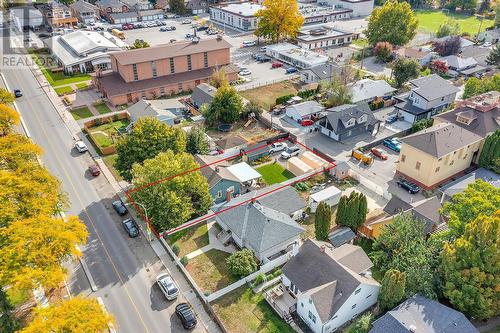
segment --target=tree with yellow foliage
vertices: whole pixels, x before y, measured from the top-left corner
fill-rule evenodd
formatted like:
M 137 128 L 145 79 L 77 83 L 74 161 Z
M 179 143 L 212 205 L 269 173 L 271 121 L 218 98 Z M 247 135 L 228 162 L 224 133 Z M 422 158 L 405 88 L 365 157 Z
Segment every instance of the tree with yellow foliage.
M 0 88 L 0 104 L 7 104 L 12 103 L 15 99 L 15 98 L 14 94 L 6 90 L 7 89 Z
M 64 333 L 92 333 L 103 332 L 108 329 L 108 324 L 114 321 L 113 317 L 103 311 L 99 303 L 94 299 L 79 297 L 74 298 L 57 303 L 45 308 L 41 308 L 36 310 L 34 318 L 20 333 L 37 333 L 41 332 Z
M 274 43 L 275 43 L 287 38 L 295 38 L 304 21 L 303 16 L 299 13 L 298 2 L 295 0 L 264 0 L 262 4 L 265 8 L 260 10 L 256 13 L 256 16 L 259 20 L 258 27 L 255 31 L 256 36 L 270 39 Z
M 66 270 L 61 265 L 63 261 L 73 256 L 82 255 L 75 245 L 85 243 L 88 233 L 84 224 L 75 216 L 70 216 L 66 220 L 48 216 L 38 216 L 32 218 L 15 221 L 5 228 L 0 228 L 0 281 L 0 285 L 11 285 L 17 288 L 26 289 L 31 289 L 39 285 L 49 289 L 59 286 L 66 274 Z
M 0 104 L 0 136 L 3 136 L 9 134 L 12 130 L 13 126 L 18 125 L 20 122 L 20 118 L 18 113 L 13 108 L 9 106 L 4 104 Z
M 37 162 L 36 158 L 42 154 L 42 149 L 37 145 L 33 143 L 30 139 L 23 135 L 17 134 L 8 134 L 0 137 L 0 169 L 5 170 L 15 170 L 28 163 L 35 163 Z

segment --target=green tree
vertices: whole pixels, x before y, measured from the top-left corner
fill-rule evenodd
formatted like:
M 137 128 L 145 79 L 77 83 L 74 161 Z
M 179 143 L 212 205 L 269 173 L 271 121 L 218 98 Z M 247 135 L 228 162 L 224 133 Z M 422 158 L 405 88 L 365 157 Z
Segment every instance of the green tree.
M 486 59 L 487 64 L 491 66 L 494 66 L 498 68 L 500 67 L 500 46 L 497 44 L 495 44 L 492 49 L 490 53 L 488 55 Z
M 385 311 L 393 308 L 397 305 L 404 299 L 405 295 L 406 278 L 406 274 L 394 269 L 390 269 L 385 272 L 382 282 L 378 300 L 381 311 Z
M 216 67 L 212 73 L 210 81 L 210 85 L 218 89 L 219 88 L 225 85 L 229 84 L 224 68 L 220 68 Z
M 191 12 L 192 11 L 187 8 L 184 0 L 169 0 L 169 4 L 170 12 L 181 15 L 186 14 Z
M 9 106 L 4 104 L 0 104 L 0 136 L 3 136 L 8 134 L 12 132 L 14 126 L 19 125 L 20 121 L 20 117 L 16 110 Z
M 215 125 L 218 123 L 226 123 L 231 124 L 238 120 L 243 109 L 243 104 L 241 96 L 237 92 L 234 87 L 227 85 L 222 85 L 217 91 L 207 111 L 204 115 L 209 125 Z
M 367 333 L 370 331 L 371 325 L 374 319 L 373 315 L 371 312 L 367 312 L 362 315 L 353 322 L 345 331 L 345 333 Z
M 331 222 L 332 215 L 332 211 L 330 206 L 323 202 L 318 205 L 315 216 L 315 235 L 317 240 L 327 240 Z
M 12 312 L 13 312 L 14 308 L 10 302 L 6 294 L 2 288 L 0 288 L 0 333 L 12 333 L 16 331 L 19 325 Z
M 365 222 L 366 216 L 368 212 L 367 205 L 367 200 L 365 195 L 358 192 L 354 191 L 348 196 L 342 196 L 339 202 L 336 215 L 336 224 L 348 227 L 355 231 Z
M 333 107 L 352 103 L 352 91 L 350 87 L 344 81 L 340 75 L 334 74 L 329 82 L 323 82 L 324 87 L 327 91 L 328 100 L 326 104 L 329 107 Z
M 423 119 L 419 120 L 414 123 L 413 124 L 411 128 L 411 133 L 414 133 L 430 127 L 433 125 L 433 118 L 429 118 L 431 119 Z
M 0 88 L 0 104 L 8 104 L 12 103 L 15 99 L 15 98 L 14 94 L 2 88 Z
M 388 42 L 394 45 L 404 45 L 410 41 L 416 34 L 416 30 L 418 26 L 418 22 L 409 4 L 406 1 L 400 2 L 393 0 L 387 0 L 382 7 L 375 8 L 370 16 L 365 34 L 371 45 L 375 45 L 379 42 Z
M 495 132 L 486 137 L 483 147 L 479 160 L 479 165 L 485 168 L 487 168 L 495 172 L 500 174 L 499 162 L 500 158 L 500 130 L 496 130 Z
M 131 49 L 135 49 L 146 48 L 150 47 L 149 43 L 141 39 L 136 39 L 133 44 L 131 48 Z
M 167 150 L 150 159 L 144 161 L 142 165 L 137 163 L 133 167 L 132 173 L 134 186 L 141 189 L 131 194 L 135 200 L 145 205 L 149 218 L 158 232 L 166 230 L 179 225 L 196 216 L 200 216 L 206 213 L 212 202 L 207 181 L 200 171 L 189 171 L 199 168 L 192 155 L 185 153 L 175 153 L 171 150 Z M 144 186 L 153 182 L 159 182 L 152 186 Z
M 207 154 L 209 151 L 209 146 L 207 136 L 203 127 L 192 126 L 187 134 L 186 147 L 186 151 L 191 154 Z
M 156 118 L 150 117 L 145 117 L 139 119 L 135 124 L 130 134 L 126 136 L 117 143 L 117 159 L 115 165 L 121 176 L 127 181 L 131 181 L 132 177 L 131 171 L 134 164 L 141 163 L 147 159 L 154 158 L 158 153 L 170 150 L 177 152 L 182 152 L 186 150 L 186 137 L 185 133 L 182 129 L 172 127 L 160 121 Z
M 391 65 L 394 78 L 396 85 L 400 87 L 405 83 L 410 80 L 418 77 L 420 73 L 421 67 L 419 63 L 416 60 L 403 58 L 399 57 Z
M 479 79 L 472 77 L 468 79 L 465 84 L 462 98 L 465 99 L 482 94 L 487 92 L 494 91 L 500 91 L 500 74 L 495 74 L 490 78 L 484 77 L 486 78 Z
M 259 21 L 258 26 L 254 33 L 257 37 L 263 37 L 269 39 L 274 43 L 276 43 L 284 39 L 291 38 L 295 38 L 303 23 L 304 19 L 299 10 L 297 1 L 293 0 L 264 0 L 262 4 L 265 8 L 258 11 L 255 15 Z
M 422 221 L 413 218 L 412 214 L 403 214 L 395 217 L 392 223 L 385 225 L 382 230 L 380 235 L 373 244 L 373 251 L 370 255 L 375 266 L 379 268 L 382 273 L 384 273 L 391 269 L 396 270 L 406 275 L 406 297 L 412 296 L 417 293 L 421 293 L 427 297 L 436 298 L 435 285 L 435 267 L 431 266 L 432 253 L 425 239 L 424 230 L 425 225 Z
M 481 215 L 466 226 L 464 234 L 453 242 L 445 244 L 442 258 L 445 284 L 444 293 L 454 307 L 472 317 L 478 319 L 486 319 L 500 315 L 500 293 L 498 289 L 500 284 L 500 209 L 492 216 Z
M 463 192 L 455 194 L 450 201 L 443 206 L 442 213 L 448 217 L 448 224 L 450 236 L 454 238 L 460 237 L 464 233 L 466 225 L 472 222 L 481 214 L 488 216 L 492 216 L 495 211 L 500 207 L 500 189 L 482 180 L 478 179 L 473 183 L 469 184 Z
M 490 11 L 491 9 L 491 4 L 490 0 L 483 0 L 480 4 L 478 11 L 480 14 L 484 14 Z
M 459 23 L 455 20 L 451 19 L 448 19 L 444 24 L 440 25 L 436 33 L 436 38 L 440 38 L 452 35 L 460 35 L 460 27 Z
M 241 116 L 245 119 L 246 119 L 252 114 L 257 118 L 262 114 L 263 110 L 259 104 L 254 101 L 251 101 L 245 105 L 242 112 Z
M 252 251 L 245 248 L 230 255 L 226 260 L 229 269 L 232 274 L 239 277 L 243 277 L 249 275 L 257 270 L 257 264 L 254 256 Z

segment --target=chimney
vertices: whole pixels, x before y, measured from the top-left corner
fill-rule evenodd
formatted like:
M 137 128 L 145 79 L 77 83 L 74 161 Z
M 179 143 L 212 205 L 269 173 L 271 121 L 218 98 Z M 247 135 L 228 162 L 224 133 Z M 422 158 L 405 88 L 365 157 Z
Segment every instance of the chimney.
M 232 191 L 226 190 L 226 202 L 230 202 L 232 198 Z
M 321 245 L 320 248 L 320 252 L 325 253 L 326 248 L 325 245 Z
M 216 170 L 214 171 L 218 173 L 219 171 L 219 166 L 216 166 L 214 170 Z

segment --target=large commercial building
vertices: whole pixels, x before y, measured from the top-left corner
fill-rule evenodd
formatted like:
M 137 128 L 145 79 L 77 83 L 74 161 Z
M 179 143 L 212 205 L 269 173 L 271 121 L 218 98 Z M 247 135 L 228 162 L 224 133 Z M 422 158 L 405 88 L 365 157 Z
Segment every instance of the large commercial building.
M 330 24 L 322 24 L 301 28 L 297 37 L 297 44 L 302 48 L 312 50 L 319 49 L 323 49 L 350 44 L 354 40 L 358 38 L 358 34 L 333 28 Z
M 94 78 L 95 87 L 114 105 L 126 104 L 136 102 L 140 99 L 153 99 L 161 96 L 165 96 L 187 91 L 191 91 L 202 82 L 207 82 L 216 68 L 224 68 L 228 81 L 236 81 L 238 69 L 230 64 L 230 52 L 231 44 L 222 38 L 217 38 L 170 43 L 142 49 L 130 50 L 110 53 L 112 71 L 105 73 L 97 72 Z
M 353 11 L 347 8 L 337 7 L 329 5 L 322 5 L 307 3 L 300 3 L 299 6 L 299 10 L 304 19 L 304 25 L 323 23 L 335 21 L 348 19 L 353 16 Z
M 252 31 L 258 28 L 258 19 L 254 16 L 259 10 L 265 8 L 257 3 L 243 2 L 241 3 L 230 3 L 215 5 L 210 7 L 210 17 L 211 21 L 217 22 L 232 28 L 244 31 Z
M 281 61 L 294 66 L 300 69 L 303 69 L 325 64 L 328 62 L 328 57 L 315 52 L 304 49 L 296 45 L 284 42 L 286 43 L 280 43 L 268 46 L 266 50 L 266 54 Z
M 367 16 L 372 13 L 374 6 L 374 0 L 322 0 L 335 8 L 340 8 L 352 10 L 352 17 Z

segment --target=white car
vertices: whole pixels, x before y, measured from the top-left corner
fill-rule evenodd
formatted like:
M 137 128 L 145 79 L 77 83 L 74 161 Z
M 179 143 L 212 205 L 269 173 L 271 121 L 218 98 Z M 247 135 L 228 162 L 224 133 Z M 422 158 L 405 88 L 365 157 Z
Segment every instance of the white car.
M 262 47 L 260 49 L 261 52 L 266 52 L 267 48 L 266 46 Z
M 484 42 L 482 46 L 485 47 L 491 47 L 492 45 L 492 43 L 490 42 L 485 42 L 485 44 Z
M 82 140 L 75 142 L 74 146 L 77 151 L 81 153 L 88 151 L 88 149 L 86 145 Z
M 242 47 L 248 47 L 255 46 L 256 44 L 256 42 L 254 41 L 243 41 L 242 45 L 244 46 Z
M 270 145 L 269 154 L 271 154 L 285 150 L 289 147 L 288 146 L 286 143 L 282 142 L 277 142 Z
M 248 69 L 244 69 L 240 71 L 239 74 L 239 75 L 244 76 L 246 76 L 251 75 L 251 71 Z
M 298 156 L 300 152 L 300 148 L 296 146 L 288 148 L 287 147 L 286 151 L 282 152 L 280 156 L 284 159 L 288 159 L 294 156 Z
M 192 21 L 188 19 L 186 19 L 182 21 L 182 24 L 191 24 Z
M 157 276 L 156 281 L 158 285 L 162 292 L 168 300 L 173 300 L 178 297 L 179 291 L 179 290 L 175 282 L 171 276 L 167 273 L 164 273 Z

